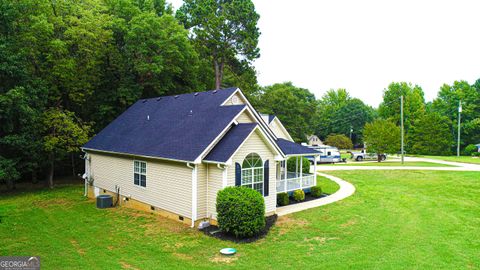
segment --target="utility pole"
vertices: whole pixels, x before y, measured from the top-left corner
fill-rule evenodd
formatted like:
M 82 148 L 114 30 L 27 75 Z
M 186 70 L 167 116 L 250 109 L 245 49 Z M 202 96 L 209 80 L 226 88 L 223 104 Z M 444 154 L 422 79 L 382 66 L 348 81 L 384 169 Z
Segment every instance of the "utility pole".
M 401 119 L 401 163 L 403 166 L 404 162 L 404 120 L 403 113 L 404 101 L 404 97 L 402 94 L 401 99 L 401 105 L 400 109 Z
M 461 122 L 461 117 L 462 107 L 461 100 L 459 101 L 458 114 L 458 125 L 457 142 L 457 157 L 461 156 L 460 155 L 460 140 Z

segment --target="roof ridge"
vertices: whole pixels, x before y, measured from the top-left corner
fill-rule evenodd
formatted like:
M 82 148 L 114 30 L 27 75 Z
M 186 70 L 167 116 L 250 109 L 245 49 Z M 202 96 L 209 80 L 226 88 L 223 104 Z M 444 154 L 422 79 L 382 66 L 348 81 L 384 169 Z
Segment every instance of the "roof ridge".
M 228 90 L 229 91 L 239 89 L 238 87 L 228 87 L 230 88 L 219 89 L 209 90 L 205 91 L 184 93 L 180 94 L 164 96 L 158 96 L 149 98 L 145 98 L 137 100 L 137 102 L 140 101 L 151 100 L 155 99 L 172 98 L 170 97 L 176 98 L 185 96 L 198 94 L 203 93 L 211 93 L 219 91 L 224 91 Z

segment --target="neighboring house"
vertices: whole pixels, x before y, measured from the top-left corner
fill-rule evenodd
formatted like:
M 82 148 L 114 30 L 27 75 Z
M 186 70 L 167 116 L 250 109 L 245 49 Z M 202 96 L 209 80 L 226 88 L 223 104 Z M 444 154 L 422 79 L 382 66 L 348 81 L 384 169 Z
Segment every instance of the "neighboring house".
M 477 150 L 479 153 L 480 151 L 480 144 L 476 144 Z
M 307 136 L 308 144 L 308 145 L 313 146 L 318 146 L 323 145 L 323 142 L 315 135 L 309 135 L 311 136 Z
M 218 191 L 228 186 L 244 186 L 255 189 L 264 196 L 267 216 L 276 213 L 276 193 L 308 188 L 316 184 L 314 175 L 301 173 L 302 169 L 286 173 L 286 159 L 293 156 L 317 156 L 318 152 L 293 142 L 288 132 L 276 117 L 262 116 L 253 108 L 240 89 L 236 88 L 226 89 L 139 100 L 100 132 L 81 148 L 85 152 L 86 170 L 85 174 L 86 190 L 90 198 L 105 193 L 115 195 L 119 194 L 119 204 L 160 214 L 194 226 L 202 221 L 216 222 L 216 196 Z

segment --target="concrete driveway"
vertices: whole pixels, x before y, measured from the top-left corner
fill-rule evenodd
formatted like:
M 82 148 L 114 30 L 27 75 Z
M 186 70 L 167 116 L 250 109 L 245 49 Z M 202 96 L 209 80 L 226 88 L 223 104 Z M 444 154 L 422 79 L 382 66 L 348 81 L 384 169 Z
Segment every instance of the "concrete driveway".
M 405 157 L 405 161 L 416 162 L 427 162 L 448 165 L 453 167 L 432 167 L 410 166 L 359 166 L 337 165 L 323 165 L 317 166 L 317 171 L 327 171 L 350 170 L 425 170 L 448 171 L 480 171 L 480 165 L 474 164 L 455 162 L 438 160 L 434 159 L 414 157 Z

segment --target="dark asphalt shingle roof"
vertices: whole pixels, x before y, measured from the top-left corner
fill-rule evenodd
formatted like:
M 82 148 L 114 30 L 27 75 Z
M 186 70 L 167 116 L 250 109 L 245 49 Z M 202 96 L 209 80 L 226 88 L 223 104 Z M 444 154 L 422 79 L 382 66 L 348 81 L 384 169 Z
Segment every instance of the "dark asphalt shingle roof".
M 315 150 L 305 146 L 280 138 L 278 138 L 276 142 L 277 144 L 285 155 L 291 155 L 310 154 L 320 154 L 319 152 Z
M 228 132 L 217 144 L 204 159 L 208 161 L 221 162 L 225 163 L 234 153 L 237 149 L 248 136 L 257 125 L 256 123 L 241 123 L 232 127 Z
M 219 106 L 238 88 L 229 88 L 220 90 L 186 94 L 139 100 L 117 118 L 83 146 L 83 148 L 106 151 L 189 161 L 194 161 L 207 147 L 231 122 L 245 107 L 245 105 Z

